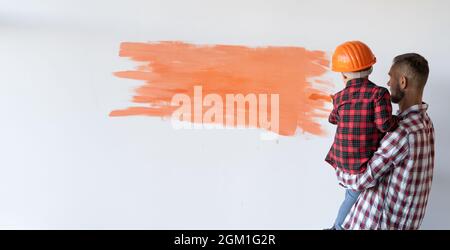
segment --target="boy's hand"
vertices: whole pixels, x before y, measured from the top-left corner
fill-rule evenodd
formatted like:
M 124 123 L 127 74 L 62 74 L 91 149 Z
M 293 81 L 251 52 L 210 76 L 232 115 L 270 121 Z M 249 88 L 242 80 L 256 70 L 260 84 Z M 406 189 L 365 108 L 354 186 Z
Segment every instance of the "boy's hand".
M 324 100 L 329 102 L 333 102 L 332 96 L 324 95 L 326 94 L 320 94 L 314 93 L 309 96 L 309 99 L 314 100 Z
M 334 99 L 335 95 L 334 94 L 330 94 L 331 101 L 334 105 Z

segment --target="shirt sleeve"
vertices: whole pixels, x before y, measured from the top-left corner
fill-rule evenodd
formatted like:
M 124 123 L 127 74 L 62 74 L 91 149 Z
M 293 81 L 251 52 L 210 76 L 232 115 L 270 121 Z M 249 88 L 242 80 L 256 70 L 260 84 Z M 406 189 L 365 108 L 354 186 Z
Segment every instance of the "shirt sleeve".
M 336 171 L 337 177 L 341 185 L 350 189 L 362 191 L 376 185 L 377 180 L 397 166 L 405 159 L 409 152 L 409 145 L 407 136 L 400 134 L 396 129 L 396 131 L 389 133 L 382 139 L 380 147 L 377 150 L 367 164 L 367 168 L 365 172 L 360 174 L 350 174 L 340 171 Z
M 397 127 L 398 121 L 398 117 L 392 114 L 392 110 L 391 99 L 388 89 L 382 88 L 377 97 L 375 101 L 375 123 L 378 130 L 384 133 L 386 132 L 393 131 Z
M 331 124 L 335 124 L 336 125 L 339 119 L 337 107 L 337 105 L 335 105 L 335 100 L 333 95 L 332 101 L 333 99 L 333 109 L 330 114 L 328 120 Z

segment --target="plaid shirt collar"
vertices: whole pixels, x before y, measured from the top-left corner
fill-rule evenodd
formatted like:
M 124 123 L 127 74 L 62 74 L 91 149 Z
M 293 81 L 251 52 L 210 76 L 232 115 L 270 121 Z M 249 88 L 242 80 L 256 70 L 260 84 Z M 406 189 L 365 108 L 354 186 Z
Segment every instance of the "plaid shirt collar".
M 369 82 L 368 78 L 354 78 L 356 79 L 352 79 L 348 81 L 347 80 L 346 87 L 347 87 L 360 85 L 365 84 Z
M 426 112 L 428 108 L 428 104 L 424 102 L 421 103 L 423 104 L 420 104 L 414 105 L 410 107 L 403 111 L 398 110 L 397 114 L 400 119 L 402 119 L 406 117 L 411 114 L 416 113 L 424 113 Z

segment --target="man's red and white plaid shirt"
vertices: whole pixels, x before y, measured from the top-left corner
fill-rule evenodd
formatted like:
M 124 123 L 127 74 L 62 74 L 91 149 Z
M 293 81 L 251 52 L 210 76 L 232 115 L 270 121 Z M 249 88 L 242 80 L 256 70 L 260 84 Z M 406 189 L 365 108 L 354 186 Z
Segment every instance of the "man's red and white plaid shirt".
M 434 158 L 434 128 L 431 120 L 426 112 L 428 105 L 424 103 L 420 105 L 415 105 L 405 110 L 398 115 L 399 125 L 393 132 L 387 133 L 382 140 L 379 148 L 367 164 L 367 168 L 365 172 L 357 175 L 344 172 L 336 168 L 336 174 L 340 183 L 347 188 L 363 191 L 347 216 L 343 225 L 343 229 L 399 229 L 410 230 L 419 228 L 424 216 L 433 178 Z

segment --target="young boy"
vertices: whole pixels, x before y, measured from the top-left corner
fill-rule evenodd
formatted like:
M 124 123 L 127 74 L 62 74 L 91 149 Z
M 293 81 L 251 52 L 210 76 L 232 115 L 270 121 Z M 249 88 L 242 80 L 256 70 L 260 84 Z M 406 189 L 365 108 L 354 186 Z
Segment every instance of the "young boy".
M 334 142 L 325 160 L 333 167 L 348 174 L 358 174 L 364 172 L 366 168 L 366 164 L 377 149 L 380 141 L 386 132 L 393 130 L 397 125 L 397 117 L 392 115 L 392 108 L 390 100 L 390 95 L 387 89 L 379 86 L 371 82 L 368 78 L 372 71 L 372 66 L 376 63 L 376 59 L 369 47 L 365 44 L 359 41 L 352 41 L 339 45 L 336 49 L 333 55 L 332 62 L 332 70 L 336 72 L 341 72 L 343 79 L 346 84 L 345 88 L 333 96 L 333 109 L 329 117 L 329 122 L 337 126 Z M 347 189 L 344 200 L 340 208 L 334 225 L 331 229 L 341 230 L 342 223 L 359 196 L 360 192 L 353 190 Z

